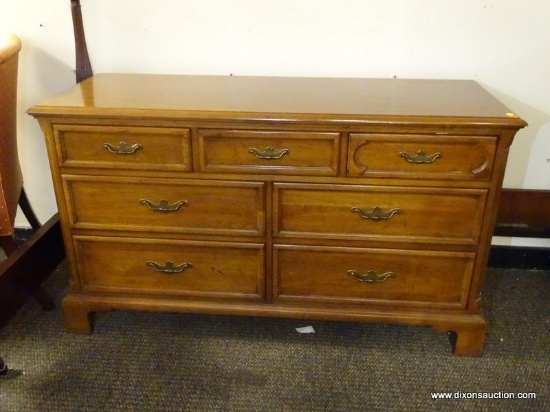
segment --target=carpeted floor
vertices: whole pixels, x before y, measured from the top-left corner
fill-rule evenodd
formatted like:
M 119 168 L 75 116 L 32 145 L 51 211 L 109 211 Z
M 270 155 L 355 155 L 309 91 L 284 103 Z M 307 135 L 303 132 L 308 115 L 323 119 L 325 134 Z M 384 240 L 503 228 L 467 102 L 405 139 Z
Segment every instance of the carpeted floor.
M 0 333 L 0 352 L 12 370 L 0 380 L 0 411 L 10 412 L 59 411 L 410 411 L 550 411 L 550 273 L 538 271 L 490 270 L 485 296 L 485 310 L 490 323 L 484 356 L 480 358 L 458 358 L 451 354 L 447 336 L 437 333 L 430 328 L 382 325 L 159 313 L 115 312 L 99 314 L 96 318 L 94 335 L 86 336 L 67 334 L 63 330 L 59 304 L 67 288 L 67 275 L 63 264 L 48 281 L 46 288 L 59 305 L 55 311 L 43 312 L 35 302 L 30 301 Z M 538 397 L 533 400 L 475 399 L 433 400 L 431 392 L 532 392 Z M 298 334 L 295 327 L 314 326 L 315 334 Z

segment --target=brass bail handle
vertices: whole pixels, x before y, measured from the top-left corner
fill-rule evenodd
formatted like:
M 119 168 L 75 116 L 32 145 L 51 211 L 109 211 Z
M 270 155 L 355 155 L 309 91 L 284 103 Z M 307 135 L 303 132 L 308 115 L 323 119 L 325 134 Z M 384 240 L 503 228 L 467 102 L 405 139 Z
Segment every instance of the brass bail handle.
M 358 282 L 373 283 L 381 283 L 385 282 L 388 278 L 396 276 L 394 272 L 387 272 L 382 274 L 378 274 L 378 273 L 372 270 L 368 270 L 366 274 L 362 274 L 354 270 L 347 270 L 347 274 L 355 278 Z
M 268 146 L 262 151 L 255 148 L 250 148 L 248 151 L 258 158 L 264 160 L 272 160 L 281 159 L 285 155 L 290 154 L 290 149 L 285 148 L 278 150 L 273 149 L 272 147 Z
M 118 145 L 119 146 L 116 146 L 110 143 L 104 143 L 103 146 L 106 149 L 110 152 L 116 154 L 132 154 L 143 147 L 142 145 L 137 143 L 132 145 L 130 145 L 124 141 L 120 141 Z
M 173 262 L 167 261 L 164 265 L 153 261 L 148 261 L 145 265 L 151 268 L 158 272 L 167 273 L 180 273 L 187 269 L 189 269 L 193 267 L 192 263 L 186 262 L 179 265 L 175 266 Z
M 429 164 L 434 162 L 442 157 L 442 155 L 439 151 L 431 155 L 426 155 L 425 150 L 419 150 L 416 155 L 412 155 L 405 152 L 399 152 L 400 157 L 404 158 L 407 162 L 411 163 L 422 164 Z
M 186 200 L 180 200 L 172 204 L 169 203 L 166 199 L 162 199 L 157 203 L 147 199 L 140 199 L 139 203 L 146 206 L 150 209 L 157 212 L 167 213 L 172 212 L 178 211 L 182 206 L 188 206 L 189 202 Z
M 375 207 L 369 211 L 362 209 L 358 207 L 352 207 L 350 212 L 357 213 L 364 219 L 375 221 L 389 220 L 395 215 L 401 213 L 401 208 L 396 208 L 392 209 L 385 212 L 379 207 Z

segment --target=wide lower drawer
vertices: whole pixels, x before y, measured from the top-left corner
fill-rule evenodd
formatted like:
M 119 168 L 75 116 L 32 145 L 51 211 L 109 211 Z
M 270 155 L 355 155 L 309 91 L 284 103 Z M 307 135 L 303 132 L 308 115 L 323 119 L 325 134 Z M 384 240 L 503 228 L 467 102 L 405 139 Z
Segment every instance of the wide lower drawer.
M 334 176 L 338 174 L 339 144 L 339 133 L 262 131 L 207 129 L 200 129 L 198 133 L 199 139 L 199 166 L 201 172 L 230 173 L 257 173 Z
M 181 295 L 203 297 L 262 299 L 264 295 L 264 244 L 179 241 L 165 241 L 121 238 L 103 238 L 74 236 L 74 242 L 78 265 L 79 282 L 85 292 L 139 293 L 157 295 Z
M 277 301 L 302 301 L 345 304 L 411 306 L 464 308 L 466 304 L 475 257 L 473 253 L 350 248 L 318 246 L 274 245 L 274 296 Z
M 332 185 L 275 183 L 274 188 L 274 236 L 293 236 L 317 238 L 371 240 L 446 243 L 472 245 L 478 241 L 484 215 L 486 196 L 486 190 L 476 189 L 453 189 L 409 187 L 382 187 L 362 185 Z
M 492 171 L 497 139 L 491 136 L 467 136 L 407 135 L 352 133 L 350 137 L 348 157 L 348 175 L 356 177 L 374 177 L 431 179 L 476 180 L 487 181 L 491 179 Z
M 120 230 L 140 230 L 193 233 L 239 235 L 263 235 L 265 231 L 264 183 L 258 182 L 209 181 L 86 176 L 72 176 L 64 175 L 63 180 L 71 224 L 77 228 L 84 228 Z
M 60 166 L 119 169 L 166 170 L 189 171 L 191 168 L 190 129 L 134 127 L 97 126 L 60 125 L 54 125 L 54 139 L 58 153 L 58 157 Z

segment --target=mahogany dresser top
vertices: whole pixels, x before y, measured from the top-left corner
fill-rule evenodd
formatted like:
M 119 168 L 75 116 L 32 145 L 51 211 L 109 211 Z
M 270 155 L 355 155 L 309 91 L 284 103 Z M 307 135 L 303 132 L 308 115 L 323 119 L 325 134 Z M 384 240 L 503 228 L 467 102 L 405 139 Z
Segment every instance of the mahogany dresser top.
M 31 108 L 28 112 L 34 115 L 69 115 L 110 116 L 191 118 L 200 119 L 209 117 L 213 114 L 233 119 L 293 121 L 362 122 L 378 122 L 387 120 L 392 123 L 407 122 L 465 124 L 477 123 L 522 128 L 526 124 L 476 82 L 469 80 L 360 79 L 352 78 L 326 78 L 168 75 L 142 74 L 99 74 Z

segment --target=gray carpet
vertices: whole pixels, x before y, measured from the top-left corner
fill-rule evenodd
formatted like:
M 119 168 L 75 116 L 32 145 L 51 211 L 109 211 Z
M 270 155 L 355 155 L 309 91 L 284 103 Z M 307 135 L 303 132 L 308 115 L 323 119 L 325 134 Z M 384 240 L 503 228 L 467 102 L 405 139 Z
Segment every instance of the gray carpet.
M 373 411 L 550 411 L 550 272 L 490 270 L 485 295 L 485 309 L 490 325 L 484 356 L 480 358 L 460 358 L 452 356 L 447 336 L 429 328 L 392 325 L 381 325 L 160 313 L 118 312 L 98 314 L 93 335 L 85 336 L 64 333 L 58 304 L 68 288 L 65 266 L 61 265 L 47 282 L 46 289 L 56 300 L 59 309 L 44 313 L 35 302 L 30 301 L 0 333 L 0 352 L 12 370 L 0 380 L 0 411 Z M 431 393 L 436 392 L 535 392 L 536 400 L 472 399 L 432 400 Z M 304 335 L 296 332 L 295 327 L 314 326 L 315 334 Z

